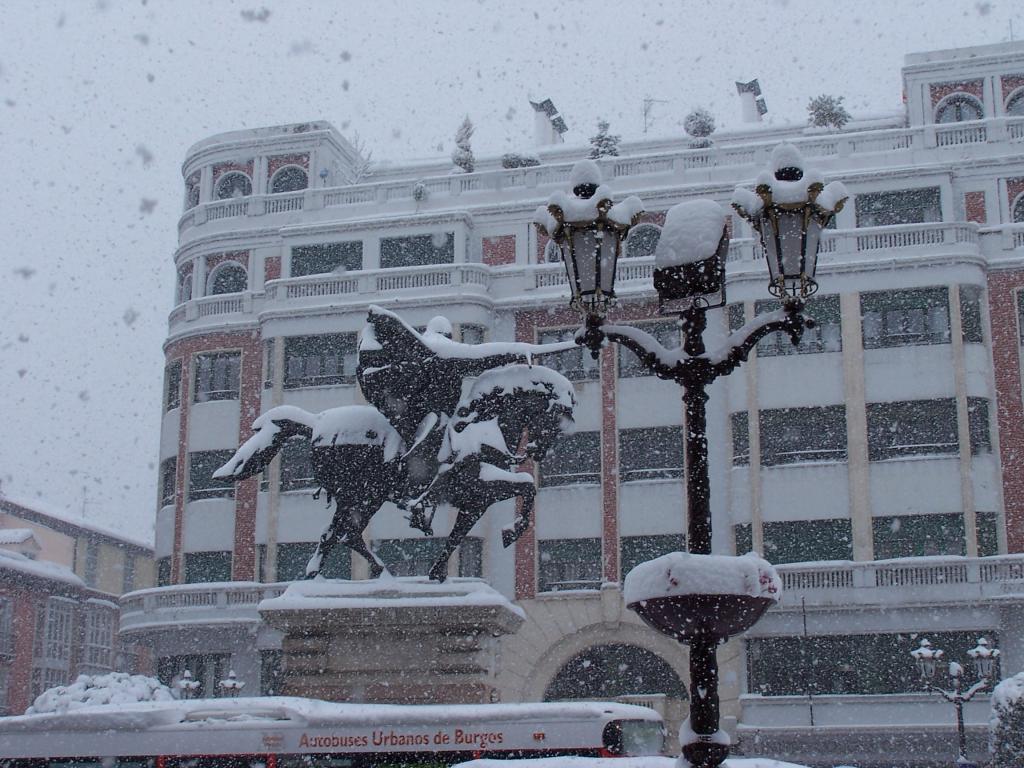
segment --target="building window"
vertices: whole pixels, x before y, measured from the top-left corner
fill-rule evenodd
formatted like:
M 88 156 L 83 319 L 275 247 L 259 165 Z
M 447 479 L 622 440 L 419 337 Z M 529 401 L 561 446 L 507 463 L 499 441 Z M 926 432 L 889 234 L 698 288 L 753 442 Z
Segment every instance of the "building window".
M 282 650 L 260 650 L 260 696 L 277 696 L 283 693 L 283 675 Z
M 743 304 L 738 302 L 727 305 L 727 313 L 729 329 L 730 333 L 739 330 L 745 323 L 745 309 Z
M 222 693 L 217 683 L 226 677 L 230 669 L 230 654 L 192 654 L 158 658 L 157 664 L 157 676 L 161 683 L 172 688 L 184 671 L 188 670 L 192 678 L 200 684 L 197 694 L 198 698 L 209 698 L 218 696 Z
M 987 399 L 981 398 L 967 397 L 969 442 L 972 455 L 977 455 L 991 452 L 991 443 L 989 427 L 989 404 Z
M 877 517 L 873 519 L 874 558 L 880 560 L 908 557 L 952 555 L 964 555 L 966 551 L 963 514 L 933 514 Z
M 231 573 L 232 555 L 230 551 L 208 551 L 204 552 L 188 552 L 184 554 L 184 583 L 201 583 L 226 582 L 231 580 Z
M 663 323 L 650 323 L 637 326 L 637 328 L 653 336 L 665 349 L 678 349 L 681 345 L 681 336 L 680 327 L 674 322 L 665 322 Z M 638 356 L 621 343 L 618 347 L 618 374 L 620 378 L 625 378 L 647 376 L 654 376 L 652 372 L 642 365 Z M 589 351 L 582 347 L 578 351 L 590 357 Z M 596 360 L 594 368 L 596 372 Z
M 750 465 L 750 445 L 748 412 L 736 412 L 730 415 L 733 455 L 732 460 L 733 466 Z
M 1007 117 L 1017 117 L 1024 116 L 1024 89 L 1018 89 L 1007 101 L 1005 110 Z
M 252 194 L 252 185 L 250 179 L 244 174 L 240 172 L 231 172 L 223 175 L 218 181 L 215 190 L 216 198 L 220 200 L 244 197 Z
M 941 124 L 983 119 L 983 108 L 976 98 L 966 94 L 956 94 L 939 106 L 936 112 L 936 122 Z
M 971 632 L 933 632 L 930 625 L 915 633 L 775 637 L 746 639 L 749 692 L 765 696 L 812 695 L 873 695 L 920 692 L 920 678 L 909 654 L 925 635 L 951 659 L 966 659 L 968 650 L 975 646 L 978 637 L 984 635 L 998 646 L 998 633 L 989 628 L 981 628 Z M 970 664 L 965 666 L 965 688 L 977 681 Z
M 462 324 L 460 327 L 460 334 L 462 343 L 467 344 L 480 344 L 486 342 L 486 327 L 481 325 L 469 324 Z
M 329 273 L 337 271 L 356 271 L 362 269 L 363 251 L 363 241 L 348 241 L 334 243 L 299 246 L 291 248 L 291 266 L 290 273 L 292 277 Z
M 284 388 L 289 389 L 308 387 L 348 384 L 354 383 L 358 359 L 357 336 L 353 332 L 312 336 L 286 337 L 284 347 Z
M 194 401 L 198 403 L 217 400 L 233 400 L 240 398 L 240 366 L 241 356 L 239 352 L 198 353 L 195 358 Z
M 308 562 L 315 552 L 317 542 L 299 542 L 297 543 L 278 543 L 277 548 L 277 581 L 294 581 L 304 579 Z M 326 578 L 343 579 L 351 579 L 351 559 L 350 550 L 342 544 L 338 544 L 331 552 L 329 557 L 321 563 L 321 575 Z
M 306 189 L 308 185 L 308 177 L 306 171 L 298 166 L 290 165 L 279 169 L 274 174 L 271 180 L 271 193 L 281 193 L 299 191 Z
M 600 374 L 599 361 L 594 359 L 588 349 L 578 346 L 558 353 L 545 355 L 541 358 L 542 364 L 559 372 L 571 381 L 594 380 L 598 379 Z M 574 340 L 577 328 L 544 330 L 537 333 L 538 342 L 542 344 L 555 343 Z
M 13 604 L 11 600 L 6 598 L 0 597 L 0 655 L 5 656 L 12 656 L 14 652 L 13 613 Z M 4 705 L 0 700 L 0 708 Z
M 176 304 L 180 304 L 191 300 L 192 296 L 192 271 L 186 272 L 179 272 L 176 287 Z
M 212 478 L 213 473 L 231 459 L 234 454 L 232 450 L 192 452 L 189 456 L 188 501 L 215 498 L 234 498 L 234 480 Z
M 319 483 L 314 478 L 314 471 L 309 441 L 303 438 L 289 440 L 284 444 L 281 455 L 280 490 L 284 491 L 307 490 L 319 487 Z
M 95 588 L 99 563 L 99 542 L 89 538 L 86 542 L 86 550 L 84 562 L 84 580 L 87 586 Z
M 175 500 L 177 464 L 177 457 L 171 457 L 161 462 L 160 469 L 160 502 L 161 506 L 170 506 L 174 504 Z
M 94 674 L 111 671 L 112 667 L 112 657 L 114 641 L 114 611 L 96 606 L 86 608 L 84 613 L 85 623 L 85 639 L 82 666 L 86 668 L 80 671 L 89 674 Z
M 683 477 L 684 441 L 683 427 L 654 427 L 652 428 L 624 429 L 619 432 L 619 477 L 622 482 Z
M 928 187 L 919 189 L 896 190 L 858 194 L 855 198 L 856 220 L 856 227 L 872 227 L 933 222 L 942 221 L 940 187 Z
M 392 268 L 450 264 L 454 262 L 454 233 L 437 233 L 432 235 L 421 235 L 380 239 L 380 264 L 382 268 Z
M 548 240 L 545 246 L 543 254 L 543 263 L 560 263 L 562 259 L 561 254 L 561 250 L 554 240 Z
M 981 306 L 982 294 L 982 287 L 977 285 L 960 285 L 959 290 L 959 300 L 962 330 L 962 338 L 965 343 L 983 343 L 983 326 Z
M 409 539 L 389 539 L 374 541 L 372 550 L 385 565 L 392 576 L 425 576 L 442 552 L 446 541 L 444 538 L 413 538 Z
M 658 535 L 630 536 L 623 536 L 620 541 L 620 574 L 623 579 L 635 567 L 641 563 L 674 552 L 685 550 L 685 536 L 681 534 L 660 534 Z
M 628 258 L 650 257 L 654 256 L 661 234 L 661 228 L 654 224 L 644 223 L 632 228 L 625 242 L 624 256 Z
M 761 441 L 761 464 L 765 466 L 822 461 L 844 461 L 847 457 L 847 436 L 844 406 L 827 406 L 777 409 L 761 411 L 759 422 Z
M 601 472 L 600 432 L 577 432 L 562 436 L 555 444 L 540 464 L 540 477 L 539 484 L 543 487 L 600 482 Z
M 126 593 L 134 590 L 135 586 L 136 568 L 136 557 L 134 553 L 125 550 L 122 573 L 122 593 Z
M 70 677 L 70 667 L 73 631 L 74 602 L 65 598 L 51 597 L 37 605 L 34 642 L 32 677 L 31 685 L 33 697 L 54 686 L 68 684 Z
M 929 400 L 866 404 L 869 459 L 875 461 L 918 455 L 956 455 L 959 450 L 957 432 L 956 405 L 953 399 Z
M 998 515 L 994 512 L 976 512 L 977 549 L 979 557 L 987 557 L 999 555 L 998 532 Z
M 229 262 L 220 263 L 211 273 L 208 294 L 213 295 L 218 295 L 239 293 L 247 290 L 248 284 L 246 268 L 236 262 Z
M 852 528 L 850 519 L 823 519 L 817 520 L 767 522 L 763 524 L 764 557 L 773 564 L 815 561 L 852 560 Z M 752 534 L 750 524 L 735 525 L 734 530 L 737 554 L 744 554 L 752 550 Z
M 816 323 L 814 327 L 805 329 L 798 345 L 794 346 L 788 334 L 781 332 L 772 333 L 762 339 L 757 345 L 757 357 L 828 352 L 840 352 L 842 349 L 839 296 L 813 297 L 807 300 L 804 312 L 814 319 Z M 755 305 L 755 315 L 762 315 L 775 311 L 780 308 L 777 301 L 758 301 Z
M 164 390 L 164 408 L 165 412 L 180 406 L 181 392 L 182 365 L 180 360 L 176 360 L 165 367 Z
M 10 714 L 8 708 L 10 684 L 10 670 L 8 666 L 4 665 L 0 665 L 0 715 L 5 715 Z
M 936 288 L 862 293 L 860 297 L 864 349 L 870 349 L 899 346 L 949 343 L 950 337 L 948 289 Z
M 1012 210 L 1012 217 L 1013 223 L 1024 223 L 1024 194 L 1021 194 L 1017 199 Z
M 461 542 L 458 552 L 458 575 L 462 577 L 483 578 L 483 540 L 478 537 L 467 537 Z
M 156 559 L 156 574 L 158 587 L 169 586 L 171 582 L 172 569 L 171 556 Z
M 541 540 L 538 543 L 539 574 L 538 592 L 546 592 L 586 589 L 599 589 L 602 580 L 601 561 L 601 540 L 597 538 Z

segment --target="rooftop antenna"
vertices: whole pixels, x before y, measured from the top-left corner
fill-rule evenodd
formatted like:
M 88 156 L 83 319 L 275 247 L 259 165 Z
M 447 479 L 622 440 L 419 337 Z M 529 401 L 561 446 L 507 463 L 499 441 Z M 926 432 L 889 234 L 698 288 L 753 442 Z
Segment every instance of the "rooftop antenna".
M 642 102 L 642 109 L 644 124 L 643 132 L 646 134 L 650 125 L 653 121 L 651 117 L 653 110 L 653 104 L 659 104 L 668 103 L 668 100 L 656 99 L 649 97 L 645 97 Z

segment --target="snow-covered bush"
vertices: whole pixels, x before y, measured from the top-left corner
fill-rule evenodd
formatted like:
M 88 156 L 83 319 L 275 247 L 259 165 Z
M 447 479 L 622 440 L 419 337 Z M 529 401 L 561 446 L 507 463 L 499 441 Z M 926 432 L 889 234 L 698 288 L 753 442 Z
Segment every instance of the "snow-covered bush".
M 150 701 L 169 701 L 175 698 L 171 690 L 154 678 L 141 675 L 130 675 L 121 671 L 98 675 L 80 675 L 71 685 L 53 687 L 40 694 L 26 711 L 26 715 L 65 711 L 82 707 Z
M 851 120 L 851 116 L 843 105 L 844 97 L 839 97 L 823 94 L 811 99 L 807 106 L 810 125 L 816 127 L 842 129 L 844 125 Z
M 511 152 L 503 155 L 501 159 L 501 164 L 504 169 L 513 169 L 523 167 L 531 167 L 540 165 L 540 159 L 534 155 Z
M 708 137 L 715 131 L 716 127 L 714 117 L 706 109 L 700 108 L 696 108 L 687 115 L 684 119 L 683 127 L 687 134 L 695 139 L 694 145 L 700 147 L 709 146 L 711 142 Z
M 990 722 L 991 736 L 992 768 L 1019 768 L 1024 765 L 1024 671 L 1001 682 L 995 687 L 992 697 L 992 713 Z
M 475 166 L 475 161 L 470 142 L 475 129 L 467 114 L 457 131 L 455 137 L 455 148 L 452 153 L 452 160 L 455 166 L 466 173 L 473 173 Z
M 598 133 L 594 136 L 590 137 L 591 151 L 589 155 L 589 159 L 597 159 L 604 156 L 619 156 L 618 145 L 621 140 L 621 136 L 609 134 L 608 131 L 610 125 L 609 122 L 602 119 L 598 121 Z

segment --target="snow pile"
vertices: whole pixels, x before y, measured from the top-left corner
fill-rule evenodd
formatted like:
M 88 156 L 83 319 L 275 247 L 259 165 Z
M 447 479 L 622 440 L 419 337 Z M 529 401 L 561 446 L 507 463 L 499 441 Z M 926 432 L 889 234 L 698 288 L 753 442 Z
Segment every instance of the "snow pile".
M 336 609 L 372 609 L 428 607 L 504 607 L 525 619 L 525 614 L 505 597 L 481 580 L 468 578 L 453 578 L 443 583 L 434 582 L 424 577 L 410 577 L 390 578 L 385 574 L 382 578 L 357 581 L 316 579 L 294 582 L 278 597 L 263 600 L 259 605 L 259 612 Z
M 677 204 L 668 210 L 655 255 L 655 267 L 660 269 L 702 261 L 714 255 L 717 251 L 726 226 L 727 212 L 717 203 L 710 200 L 694 200 Z
M 8 570 L 42 578 L 53 579 L 77 586 L 86 587 L 85 582 L 72 571 L 64 566 L 47 561 L 33 560 L 15 551 L 0 549 L 0 570 Z
M 70 686 L 58 686 L 44 691 L 26 711 L 26 715 L 64 712 L 85 707 L 126 704 L 150 701 L 171 701 L 175 698 L 170 690 L 155 678 L 118 672 L 99 675 L 80 675 Z
M 555 757 L 535 759 L 479 759 L 457 764 L 454 768 L 682 768 L 687 764 L 681 758 L 659 757 L 600 758 L 580 757 Z M 722 768 L 806 768 L 805 766 L 764 758 L 729 758 L 722 764 Z
M 992 714 L 990 718 L 992 763 L 993 768 L 1018 768 L 1024 764 L 1024 671 L 999 683 L 993 691 L 991 700 Z
M 552 396 L 549 411 L 559 406 L 571 412 L 575 404 L 573 385 L 566 377 L 554 370 L 543 366 L 531 366 L 514 364 L 490 370 L 480 375 L 474 382 L 466 399 L 471 402 L 482 397 L 498 394 L 514 394 L 530 392 Z
M 639 564 L 625 578 L 623 593 L 626 604 L 664 597 L 700 594 L 729 595 L 741 595 L 753 597 L 766 597 L 778 602 L 781 596 L 782 583 L 774 567 L 754 553 L 741 556 L 704 555 L 676 552 Z

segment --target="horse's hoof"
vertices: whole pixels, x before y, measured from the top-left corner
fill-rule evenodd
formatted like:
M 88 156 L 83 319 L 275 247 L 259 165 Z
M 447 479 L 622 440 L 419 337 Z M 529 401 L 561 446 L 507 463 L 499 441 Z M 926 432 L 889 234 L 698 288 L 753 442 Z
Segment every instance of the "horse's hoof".
M 513 530 L 502 530 L 502 543 L 504 548 L 507 548 L 513 544 L 520 536 Z
M 383 572 L 385 570 L 383 566 L 375 564 L 370 565 L 369 575 L 371 579 L 376 579 L 382 576 Z
M 447 569 L 447 561 L 436 565 L 432 567 L 428 574 L 429 579 L 436 582 L 441 583 L 445 582 L 448 576 Z
M 307 572 L 304 577 L 305 580 L 312 580 L 317 578 L 319 574 L 319 571 L 314 571 L 310 572 Z

